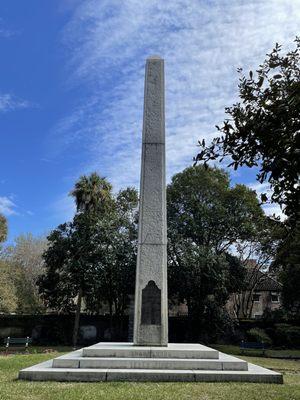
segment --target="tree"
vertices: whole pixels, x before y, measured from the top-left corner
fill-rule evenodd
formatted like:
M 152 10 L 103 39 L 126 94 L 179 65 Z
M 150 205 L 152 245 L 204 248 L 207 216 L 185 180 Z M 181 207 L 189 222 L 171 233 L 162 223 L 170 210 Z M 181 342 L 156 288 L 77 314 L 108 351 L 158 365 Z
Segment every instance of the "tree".
M 44 308 L 38 292 L 37 282 L 40 276 L 43 272 L 43 260 L 42 255 L 47 246 L 47 240 L 43 237 L 34 237 L 31 233 L 19 235 L 15 240 L 14 244 L 5 248 L 2 255 L 3 260 L 9 269 L 9 273 L 14 284 L 17 297 L 17 306 L 16 311 L 19 313 L 23 313 L 32 314 L 43 311 Z
M 45 270 L 38 280 L 39 292 L 47 308 L 54 309 L 60 312 L 69 312 L 74 310 L 74 300 L 78 294 L 78 285 L 69 272 L 69 261 L 74 256 L 71 252 L 72 248 L 71 243 L 72 234 L 74 229 L 72 223 L 65 223 L 60 225 L 47 236 L 48 246 L 43 255 Z
M 91 245 L 90 241 L 91 241 L 93 235 L 91 229 L 93 229 L 95 224 L 95 219 L 97 214 L 105 214 L 105 212 L 112 204 L 112 195 L 111 193 L 112 187 L 106 179 L 101 177 L 96 173 L 92 173 L 89 177 L 83 176 L 76 182 L 74 190 L 70 193 L 75 199 L 77 210 L 77 214 L 74 218 L 75 234 L 75 246 L 77 247 L 80 242 L 82 242 L 80 258 L 75 249 L 76 259 L 77 263 L 73 264 L 73 272 L 79 275 L 79 281 L 80 281 L 78 293 L 73 339 L 73 346 L 76 347 L 82 298 L 86 284 L 86 277 L 89 276 L 85 267 L 85 263 L 87 260 L 87 250 Z
M 188 307 L 189 316 L 201 330 L 205 327 L 217 333 L 228 319 L 224 307 L 230 293 L 240 291 L 243 287 L 245 269 L 236 257 L 230 254 L 231 247 L 239 241 L 245 241 L 257 231 L 259 223 L 264 220 L 265 216 L 257 200 L 255 192 L 242 185 L 237 185 L 231 189 L 228 175 L 224 171 L 214 168 L 206 168 L 200 165 L 186 169 L 182 172 L 175 175 L 167 188 L 168 220 L 169 289 L 170 295 L 181 301 L 186 300 Z
M 115 198 L 115 204 L 114 211 L 106 221 L 98 221 L 96 233 L 93 239 L 96 244 L 95 258 L 97 263 L 97 270 L 102 270 L 101 279 L 98 279 L 94 287 L 94 291 L 88 300 L 87 305 L 90 309 L 95 311 L 99 310 L 103 302 L 108 303 L 111 317 L 113 312 L 119 316 L 123 316 L 128 304 L 128 295 L 134 292 L 135 271 L 136 257 L 137 225 L 137 206 L 138 200 L 137 191 L 132 188 L 128 188 L 119 192 Z
M 225 252 L 222 254 L 216 254 L 214 250 L 208 246 L 198 245 L 185 238 L 175 244 L 172 240 L 169 246 L 169 268 L 168 272 L 169 280 L 169 296 L 179 302 L 186 302 L 188 309 L 188 314 L 191 325 L 188 330 L 188 340 L 194 340 L 205 339 L 208 332 L 210 332 L 210 338 L 226 331 L 228 324 L 225 322 L 229 320 L 224 307 L 230 293 L 241 290 L 245 273 L 244 269 L 237 259 Z
M 137 203 L 137 194 L 135 190 L 129 188 L 120 192 L 117 196 L 113 196 L 111 192 L 112 188 L 109 182 L 95 174 L 90 176 L 80 178 L 71 194 L 75 197 L 77 212 L 72 221 L 61 225 L 48 236 L 49 246 L 44 255 L 46 270 L 39 283 L 41 293 L 46 304 L 50 307 L 62 311 L 75 311 L 75 317 L 73 335 L 73 345 L 76 346 L 77 340 L 80 314 L 83 298 L 88 311 L 94 312 L 100 307 L 99 302 L 108 302 L 111 316 L 114 308 L 115 312 L 122 314 L 129 288 L 132 283 L 133 260 L 135 256 L 134 244 L 136 228 L 135 215 L 134 211 Z
M 4 260 L 0 259 L 0 313 L 9 313 L 16 312 L 18 301 L 16 290 L 11 272 L 10 265 Z
M 173 176 L 171 183 L 167 188 L 168 212 L 168 228 L 171 233 L 175 227 L 175 232 L 190 239 L 198 245 L 211 246 L 217 254 L 229 249 L 232 244 L 238 240 L 245 240 L 256 231 L 258 221 L 264 218 L 264 214 L 257 200 L 255 192 L 243 185 L 237 185 L 231 189 L 228 175 L 225 171 L 215 168 L 205 169 L 202 165 L 187 168 L 182 172 Z
M 5 217 L 1 214 L 0 215 L 0 243 L 4 242 L 6 240 L 7 234 L 7 222 Z
M 74 188 L 70 194 L 74 197 L 77 209 L 77 212 L 98 212 L 98 211 L 111 203 L 111 193 L 112 187 L 110 183 L 104 178 L 100 177 L 97 173 L 93 172 L 90 176 L 81 176 L 75 184 Z
M 196 157 L 196 161 L 202 161 L 206 164 L 211 160 L 220 159 L 221 162 L 224 157 L 229 157 L 233 160 L 228 164 L 236 169 L 241 166 L 258 167 L 257 180 L 261 183 L 268 181 L 273 189 L 271 200 L 281 205 L 286 213 L 291 219 L 290 223 L 294 225 L 299 215 L 299 197 L 300 189 L 299 182 L 300 160 L 300 37 L 295 40 L 296 48 L 285 55 L 281 54 L 281 46 L 277 44 L 273 50 L 259 67 L 255 75 L 251 70 L 248 77 L 242 74 L 242 70 L 240 69 L 241 76 L 239 86 L 239 93 L 241 101 L 225 109 L 230 118 L 226 119 L 222 127 L 217 127 L 221 135 L 215 138 L 208 147 L 203 140 L 198 143 L 202 149 Z M 268 197 L 264 193 L 261 200 L 266 201 Z
M 77 211 L 72 222 L 61 225 L 49 235 L 48 239 L 50 243 L 49 249 L 45 252 L 44 257 L 47 268 L 46 274 L 39 280 L 40 291 L 46 304 L 54 306 L 57 305 L 60 299 L 62 308 L 71 310 L 74 305 L 74 299 L 76 299 L 74 327 L 73 332 L 73 346 L 76 347 L 78 335 L 79 321 L 83 298 L 89 293 L 91 285 L 95 278 L 95 265 L 93 261 L 94 241 L 97 220 L 102 219 L 109 210 L 112 202 L 111 186 L 107 180 L 94 173 L 89 176 L 82 176 L 75 184 L 75 189 L 69 194 L 74 197 L 77 209 Z M 53 283 L 56 283 L 57 287 L 52 293 Z

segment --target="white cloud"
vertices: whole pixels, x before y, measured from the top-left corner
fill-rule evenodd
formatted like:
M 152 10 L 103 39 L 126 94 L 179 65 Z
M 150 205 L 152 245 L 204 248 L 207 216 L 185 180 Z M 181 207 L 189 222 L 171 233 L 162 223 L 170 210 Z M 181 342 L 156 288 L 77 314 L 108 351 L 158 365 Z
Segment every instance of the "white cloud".
M 165 1 L 157 0 L 129 0 L 122 2 L 115 0 L 87 0 L 76 6 L 73 15 L 64 32 L 64 40 L 69 52 L 70 85 L 87 85 L 90 94 L 85 98 L 72 115 L 66 117 L 56 128 L 57 137 L 63 137 L 63 145 L 68 147 L 75 143 L 88 155 L 85 165 L 78 170 L 78 174 L 96 169 L 110 178 L 116 187 L 137 184 L 139 180 L 144 74 L 144 59 L 151 54 L 158 54 L 165 58 L 166 84 L 167 171 L 169 176 L 192 162 L 192 158 L 197 152 L 197 140 L 204 137 L 209 140 L 216 132 L 214 125 L 221 122 L 224 117 L 224 108 L 237 100 L 237 67 L 256 68 L 277 41 L 289 47 L 299 30 L 300 10 L 300 0 L 287 1 L 283 0 L 255 0 L 248 2 L 237 0 L 228 1 L 182 0 Z
M 261 183 L 256 181 L 247 185 L 250 189 L 255 190 L 258 196 L 260 196 L 260 194 L 265 193 L 269 195 L 273 192 L 272 191 L 270 188 L 270 184 L 267 182 Z
M 266 204 L 262 206 L 263 209 L 266 215 L 271 216 L 275 215 L 275 216 L 280 218 L 282 221 L 286 219 L 287 218 L 285 214 L 283 212 L 279 205 L 274 203 L 269 203 L 271 204 Z
M 4 112 L 11 111 L 18 109 L 27 108 L 31 106 L 31 103 L 26 100 L 24 100 L 17 98 L 11 94 L 7 93 L 0 93 L 0 112 Z
M 0 213 L 4 214 L 6 216 L 17 214 L 16 210 L 15 212 L 16 205 L 9 197 L 3 196 L 1 197 L 0 195 Z

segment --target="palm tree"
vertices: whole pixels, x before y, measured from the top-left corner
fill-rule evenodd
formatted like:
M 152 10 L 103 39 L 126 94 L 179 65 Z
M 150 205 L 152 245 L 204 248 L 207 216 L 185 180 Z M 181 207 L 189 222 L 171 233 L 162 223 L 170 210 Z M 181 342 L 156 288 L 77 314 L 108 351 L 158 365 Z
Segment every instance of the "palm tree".
M 111 204 L 112 198 L 111 194 L 112 188 L 111 184 L 104 178 L 99 176 L 95 171 L 88 176 L 82 175 L 75 184 L 74 188 L 69 194 L 75 198 L 77 211 L 78 215 L 85 217 L 85 213 L 104 211 L 107 206 Z M 82 299 L 84 295 L 84 283 L 82 282 L 79 286 L 77 299 L 73 335 L 73 347 L 76 348 L 78 333 Z M 79 253 L 82 249 L 78 249 Z
M 95 211 L 101 209 L 110 198 L 111 194 L 112 187 L 110 183 L 104 178 L 99 176 L 95 171 L 88 176 L 83 175 L 79 179 L 75 184 L 75 187 L 70 193 L 75 199 L 77 210 L 77 212 Z

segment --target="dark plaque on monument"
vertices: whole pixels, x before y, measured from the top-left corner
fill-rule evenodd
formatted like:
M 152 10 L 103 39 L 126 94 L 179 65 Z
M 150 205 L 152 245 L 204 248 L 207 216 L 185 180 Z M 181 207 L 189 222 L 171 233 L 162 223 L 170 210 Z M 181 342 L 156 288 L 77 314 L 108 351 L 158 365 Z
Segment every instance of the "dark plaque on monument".
M 151 280 L 142 291 L 142 297 L 141 320 L 141 325 L 161 325 L 161 290 L 157 286 L 153 280 Z

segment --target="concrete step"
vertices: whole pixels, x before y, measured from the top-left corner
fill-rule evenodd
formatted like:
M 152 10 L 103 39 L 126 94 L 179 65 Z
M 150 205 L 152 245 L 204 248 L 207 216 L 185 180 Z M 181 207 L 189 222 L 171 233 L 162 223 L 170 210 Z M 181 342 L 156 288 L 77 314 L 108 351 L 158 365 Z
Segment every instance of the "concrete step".
M 161 382 L 165 381 L 218 382 L 254 382 L 283 383 L 283 379 L 281 374 L 246 362 L 237 358 L 214 350 L 201 345 L 189 344 L 172 344 L 163 348 L 151 347 L 147 348 L 141 347 L 146 353 L 139 353 L 141 349 L 131 344 L 119 343 L 99 343 L 99 344 L 69 353 L 55 359 L 19 371 L 19 379 L 39 381 L 80 381 L 84 382 L 111 381 L 131 381 L 148 382 L 152 381 Z M 98 357 L 83 357 L 83 353 L 90 349 L 101 355 Z M 203 356 L 208 354 L 217 358 L 209 357 L 198 358 L 199 354 Z M 121 352 L 122 356 L 118 357 L 113 355 Z M 141 357 L 137 354 L 147 354 L 146 357 Z M 106 356 L 107 352 L 113 356 Z M 135 356 L 128 357 L 128 353 Z M 175 353 L 176 357 L 172 357 Z
M 52 360 L 24 369 L 19 372 L 19 379 L 35 381 L 75 381 L 86 382 L 109 381 L 167 382 L 183 381 L 198 382 L 246 382 L 269 383 L 283 383 L 282 375 L 278 373 L 252 364 L 248 364 L 248 371 L 232 371 L 222 370 L 218 371 L 204 370 L 162 370 L 140 369 L 101 369 L 71 368 L 52 368 Z
M 175 344 L 169 343 L 168 346 L 163 347 L 145 346 L 135 346 L 131 343 L 107 343 L 104 342 L 82 349 L 82 357 L 101 357 L 108 358 L 112 357 L 121 358 L 159 358 L 194 359 L 219 359 L 219 352 L 215 350 L 200 344 Z
M 83 368 L 88 369 L 92 368 L 103 369 L 107 368 L 116 369 L 147 369 L 188 370 L 192 369 L 197 370 L 247 370 L 247 362 L 242 360 L 232 359 L 213 360 L 203 359 L 173 359 L 169 358 L 165 359 L 145 358 L 106 358 L 78 357 L 73 359 L 61 357 L 53 360 L 53 368 Z

